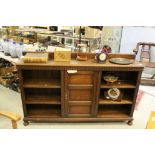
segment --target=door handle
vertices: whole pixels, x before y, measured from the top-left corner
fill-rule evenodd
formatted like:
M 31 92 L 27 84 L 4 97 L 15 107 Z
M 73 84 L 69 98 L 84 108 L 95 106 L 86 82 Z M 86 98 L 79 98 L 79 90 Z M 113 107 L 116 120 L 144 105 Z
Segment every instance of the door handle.
M 67 70 L 68 75 L 69 74 L 73 74 L 77 73 L 77 70 Z
M 66 92 L 65 96 L 65 100 L 67 100 L 68 96 Z

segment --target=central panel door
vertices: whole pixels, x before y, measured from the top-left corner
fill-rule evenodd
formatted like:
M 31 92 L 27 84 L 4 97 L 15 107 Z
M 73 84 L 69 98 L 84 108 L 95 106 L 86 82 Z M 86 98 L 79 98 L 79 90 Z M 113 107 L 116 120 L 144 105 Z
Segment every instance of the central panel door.
M 89 117 L 94 116 L 95 112 L 95 86 L 96 76 L 94 71 L 85 71 L 71 70 L 67 70 L 66 73 L 65 78 L 66 76 L 66 84 L 65 89 L 66 87 L 65 94 L 65 104 L 66 116 L 71 117 Z

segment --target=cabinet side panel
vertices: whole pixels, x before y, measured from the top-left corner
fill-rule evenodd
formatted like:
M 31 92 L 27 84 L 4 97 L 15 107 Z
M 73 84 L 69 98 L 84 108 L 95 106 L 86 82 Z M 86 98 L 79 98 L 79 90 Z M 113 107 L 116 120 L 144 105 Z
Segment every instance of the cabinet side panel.
M 18 69 L 18 72 L 20 81 L 20 85 L 21 97 L 23 109 L 24 115 L 25 118 L 27 115 L 27 111 L 25 101 L 25 97 L 23 85 L 23 81 L 24 77 L 23 78 L 22 70 L 20 69 Z
M 65 79 L 65 72 L 63 71 L 61 71 L 61 113 L 62 117 L 65 117 L 65 92 L 66 94 L 65 86 L 65 82 L 66 84 Z
M 134 91 L 133 104 L 131 108 L 130 116 L 133 116 L 133 114 L 136 102 L 138 92 L 139 88 L 140 82 L 142 71 L 139 71 L 138 73 L 137 80 L 136 87 Z
M 101 77 L 101 71 L 97 71 L 93 73 L 95 74 L 94 77 L 94 96 L 93 94 L 94 98 L 93 96 L 93 102 L 92 113 L 94 117 L 96 117 L 98 112 L 98 105 L 99 101 L 100 91 Z

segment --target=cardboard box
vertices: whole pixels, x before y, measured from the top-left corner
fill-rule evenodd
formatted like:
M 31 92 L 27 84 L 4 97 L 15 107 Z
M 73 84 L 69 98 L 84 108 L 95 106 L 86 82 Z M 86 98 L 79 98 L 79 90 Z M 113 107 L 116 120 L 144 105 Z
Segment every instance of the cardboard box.
M 150 115 L 149 119 L 147 123 L 146 129 L 155 129 L 155 111 L 152 111 Z
M 85 38 L 100 38 L 100 30 L 88 27 L 85 27 Z

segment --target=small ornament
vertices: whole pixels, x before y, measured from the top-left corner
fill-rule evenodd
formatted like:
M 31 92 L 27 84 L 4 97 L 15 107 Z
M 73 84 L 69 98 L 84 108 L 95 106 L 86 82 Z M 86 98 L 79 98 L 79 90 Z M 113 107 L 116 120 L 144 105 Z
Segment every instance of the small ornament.
M 106 99 L 114 100 L 119 101 L 121 101 L 123 95 L 121 91 L 119 90 L 121 89 L 115 88 L 111 88 L 109 89 L 106 91 L 105 91 L 104 95 Z
M 96 58 L 99 64 L 100 63 L 104 63 L 106 61 L 107 57 L 108 56 L 104 53 L 98 53 L 96 56 Z

